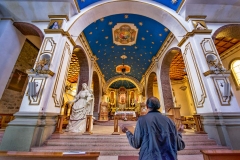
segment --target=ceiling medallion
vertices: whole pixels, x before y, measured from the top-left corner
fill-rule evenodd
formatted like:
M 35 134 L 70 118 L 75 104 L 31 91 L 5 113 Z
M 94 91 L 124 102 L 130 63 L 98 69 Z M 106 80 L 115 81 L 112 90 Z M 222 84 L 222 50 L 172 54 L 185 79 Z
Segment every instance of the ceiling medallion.
M 114 27 L 113 29 L 112 27 L 113 39 L 113 43 L 115 43 L 117 45 L 125 45 L 130 46 L 136 44 L 136 42 L 138 31 L 137 27 L 134 24 L 130 23 L 117 23 Z

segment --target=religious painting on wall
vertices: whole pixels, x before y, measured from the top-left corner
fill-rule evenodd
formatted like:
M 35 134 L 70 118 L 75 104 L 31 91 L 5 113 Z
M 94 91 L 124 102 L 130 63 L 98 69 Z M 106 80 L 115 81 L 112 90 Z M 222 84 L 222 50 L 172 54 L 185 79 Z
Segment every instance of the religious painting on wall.
M 61 29 L 63 21 L 62 19 L 52 19 L 49 24 L 48 29 Z
M 26 80 L 28 76 L 27 74 L 17 69 L 16 68 L 13 74 L 9 85 L 8 88 L 9 89 L 20 92 L 22 92 L 22 90 L 24 86 Z

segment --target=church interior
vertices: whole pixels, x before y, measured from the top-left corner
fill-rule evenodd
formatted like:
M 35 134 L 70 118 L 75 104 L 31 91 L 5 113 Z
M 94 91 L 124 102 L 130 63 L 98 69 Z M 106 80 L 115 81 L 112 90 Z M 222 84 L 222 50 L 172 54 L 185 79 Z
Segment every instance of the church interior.
M 159 110 L 162 114 L 172 119 L 176 126 L 184 125 L 183 139 L 186 140 L 186 149 L 177 153 L 180 160 L 186 159 L 207 160 L 207 155 L 213 152 L 222 159 L 234 155 L 240 157 L 240 138 L 237 134 L 240 130 L 240 1 L 234 0 L 124 0 L 1 0 L 0 5 L 0 100 L 0 158 L 9 151 L 30 152 L 35 153 L 77 151 L 97 152 L 100 160 L 111 159 L 115 160 L 120 159 L 124 160 L 138 159 L 138 151 L 130 147 L 125 136 L 119 126 L 123 124 L 128 125 L 133 133 L 138 118 L 147 114 L 146 100 L 153 96 L 159 99 L 161 106 Z M 72 133 L 69 129 L 70 121 L 80 121 L 79 117 L 73 120 L 74 114 L 81 114 L 81 131 Z M 87 102 L 78 103 L 78 98 Z M 81 98 L 83 92 L 89 94 Z

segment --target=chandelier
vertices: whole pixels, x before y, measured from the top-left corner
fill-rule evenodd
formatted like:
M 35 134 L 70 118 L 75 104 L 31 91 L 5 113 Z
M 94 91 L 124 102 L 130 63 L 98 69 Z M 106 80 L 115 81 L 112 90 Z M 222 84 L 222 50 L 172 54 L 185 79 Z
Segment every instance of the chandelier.
M 124 75 L 127 73 L 129 73 L 131 68 L 130 66 L 124 64 L 124 60 L 128 57 L 126 55 L 122 55 L 120 58 L 122 59 L 122 65 L 118 65 L 116 68 L 116 72 L 121 74 Z

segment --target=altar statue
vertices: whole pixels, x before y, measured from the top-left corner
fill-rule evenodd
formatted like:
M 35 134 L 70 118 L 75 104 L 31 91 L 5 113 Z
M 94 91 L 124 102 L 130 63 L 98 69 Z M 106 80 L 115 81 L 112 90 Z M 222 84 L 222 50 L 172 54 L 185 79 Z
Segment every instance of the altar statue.
M 94 101 L 94 97 L 91 90 L 89 90 L 87 84 L 85 83 L 82 84 L 82 89 L 75 97 L 73 101 L 70 102 L 74 103 L 72 107 L 72 112 L 70 116 L 69 123 L 67 126 L 66 131 L 73 132 L 77 132 L 81 133 L 85 132 L 86 128 L 86 115 L 93 115 L 93 110 L 94 104 L 93 99 Z

